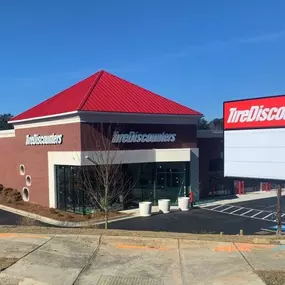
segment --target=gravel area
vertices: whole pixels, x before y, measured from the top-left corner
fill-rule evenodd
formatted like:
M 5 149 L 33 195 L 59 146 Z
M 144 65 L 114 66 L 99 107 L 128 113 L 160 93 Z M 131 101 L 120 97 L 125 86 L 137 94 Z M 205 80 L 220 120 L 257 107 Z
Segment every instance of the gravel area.
M 256 272 L 261 278 L 265 283 L 267 285 L 285 285 L 285 271 L 256 271 Z

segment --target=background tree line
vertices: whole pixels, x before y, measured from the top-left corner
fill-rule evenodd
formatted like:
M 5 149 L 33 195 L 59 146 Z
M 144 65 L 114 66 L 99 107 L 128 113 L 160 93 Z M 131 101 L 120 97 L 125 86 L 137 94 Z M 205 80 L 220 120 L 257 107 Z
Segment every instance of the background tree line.
M 5 114 L 0 114 L 0 130 L 4 130 L 13 129 L 13 126 L 10 124 L 8 124 L 8 121 L 13 117 L 12 114 L 8 113 L 3 113 Z
M 198 123 L 198 129 L 209 130 L 223 130 L 223 118 L 214 118 L 214 119 L 210 121 L 206 120 L 204 116 L 202 117 L 201 117 Z

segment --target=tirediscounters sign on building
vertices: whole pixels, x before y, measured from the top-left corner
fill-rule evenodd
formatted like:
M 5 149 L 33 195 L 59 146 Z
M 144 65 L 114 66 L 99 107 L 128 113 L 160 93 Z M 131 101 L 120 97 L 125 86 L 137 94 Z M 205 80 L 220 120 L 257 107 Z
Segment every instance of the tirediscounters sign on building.
M 231 177 L 259 178 L 264 179 L 272 179 L 281 180 L 285 179 L 285 95 L 272 97 L 248 99 L 245 100 L 224 102 L 223 110 L 224 114 L 224 176 Z

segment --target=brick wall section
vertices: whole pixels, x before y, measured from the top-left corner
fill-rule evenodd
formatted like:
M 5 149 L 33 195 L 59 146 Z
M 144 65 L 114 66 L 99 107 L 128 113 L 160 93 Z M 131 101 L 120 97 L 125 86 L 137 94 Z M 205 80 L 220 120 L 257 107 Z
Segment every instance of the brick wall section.
M 200 190 L 200 198 L 206 197 L 209 191 L 210 191 L 209 186 L 209 177 L 210 179 L 209 170 L 209 164 L 211 159 L 221 158 L 221 153 L 223 150 L 223 146 L 222 139 L 220 138 L 199 138 L 198 140 L 199 154 L 199 168 Z
M 176 139 L 174 142 L 156 143 L 127 143 L 118 145 L 120 148 L 132 150 L 133 149 L 155 149 L 178 148 L 196 148 L 197 146 L 196 131 L 197 133 L 196 125 L 175 125 L 153 124 L 143 125 L 145 124 L 134 124 L 114 125 L 103 124 L 103 128 L 101 124 L 94 124 L 84 123 L 81 127 L 82 150 L 90 151 L 98 149 L 98 145 L 95 141 L 100 138 L 102 129 L 106 135 L 107 135 L 111 138 L 114 130 L 118 126 L 121 133 L 127 133 L 130 131 L 136 131 L 142 133 L 176 133 Z M 117 147 L 113 146 L 114 150 Z
M 15 138 L 0 138 L 0 183 L 7 187 L 12 187 L 21 191 L 26 185 L 25 177 L 26 175 L 30 175 L 32 183 L 29 187 L 30 198 L 30 202 L 36 203 L 48 206 L 49 202 L 48 169 L 48 151 L 69 151 L 92 150 L 98 150 L 98 146 L 95 142 L 100 135 L 101 125 L 97 125 L 97 130 L 94 128 L 95 124 L 86 124 L 74 123 L 69 124 L 41 127 L 22 129 L 17 129 Z M 197 148 L 196 130 L 196 126 L 192 125 L 159 125 L 127 124 L 119 127 L 121 127 L 121 132 L 137 131 L 143 133 L 157 133 L 164 132 L 177 134 L 175 143 L 144 143 L 124 144 L 122 148 L 129 149 L 175 148 Z M 60 145 L 44 145 L 26 146 L 26 135 L 33 135 L 35 134 L 46 136 L 54 134 L 63 134 L 63 143 Z M 25 166 L 25 176 L 20 176 L 19 168 L 22 163 Z M 108 129 L 108 125 L 104 126 Z
M 48 206 L 49 202 L 48 193 L 48 151 L 67 151 L 80 150 L 81 146 L 80 127 L 80 123 L 76 123 L 72 124 L 68 124 L 34 128 L 22 129 L 17 129 L 15 138 L 0 138 L 0 154 L 1 158 L 0 171 L 0 183 L 4 184 L 7 187 L 17 188 L 19 190 L 26 186 L 25 177 L 20 175 L 19 168 L 20 164 L 25 165 L 25 174 L 31 176 L 32 185 L 28 187 L 30 192 L 30 202 L 36 203 Z M 60 145 L 44 145 L 26 146 L 26 135 L 32 135 L 36 134 L 43 135 L 52 135 L 53 133 L 58 134 L 63 134 L 63 143 Z

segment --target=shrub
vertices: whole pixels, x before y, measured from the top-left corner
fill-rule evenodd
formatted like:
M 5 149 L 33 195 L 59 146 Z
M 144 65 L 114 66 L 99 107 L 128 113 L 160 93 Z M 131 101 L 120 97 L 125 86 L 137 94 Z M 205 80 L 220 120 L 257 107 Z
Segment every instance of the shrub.
M 0 195 L 1 193 L 2 192 L 4 188 L 3 184 L 0 184 Z

